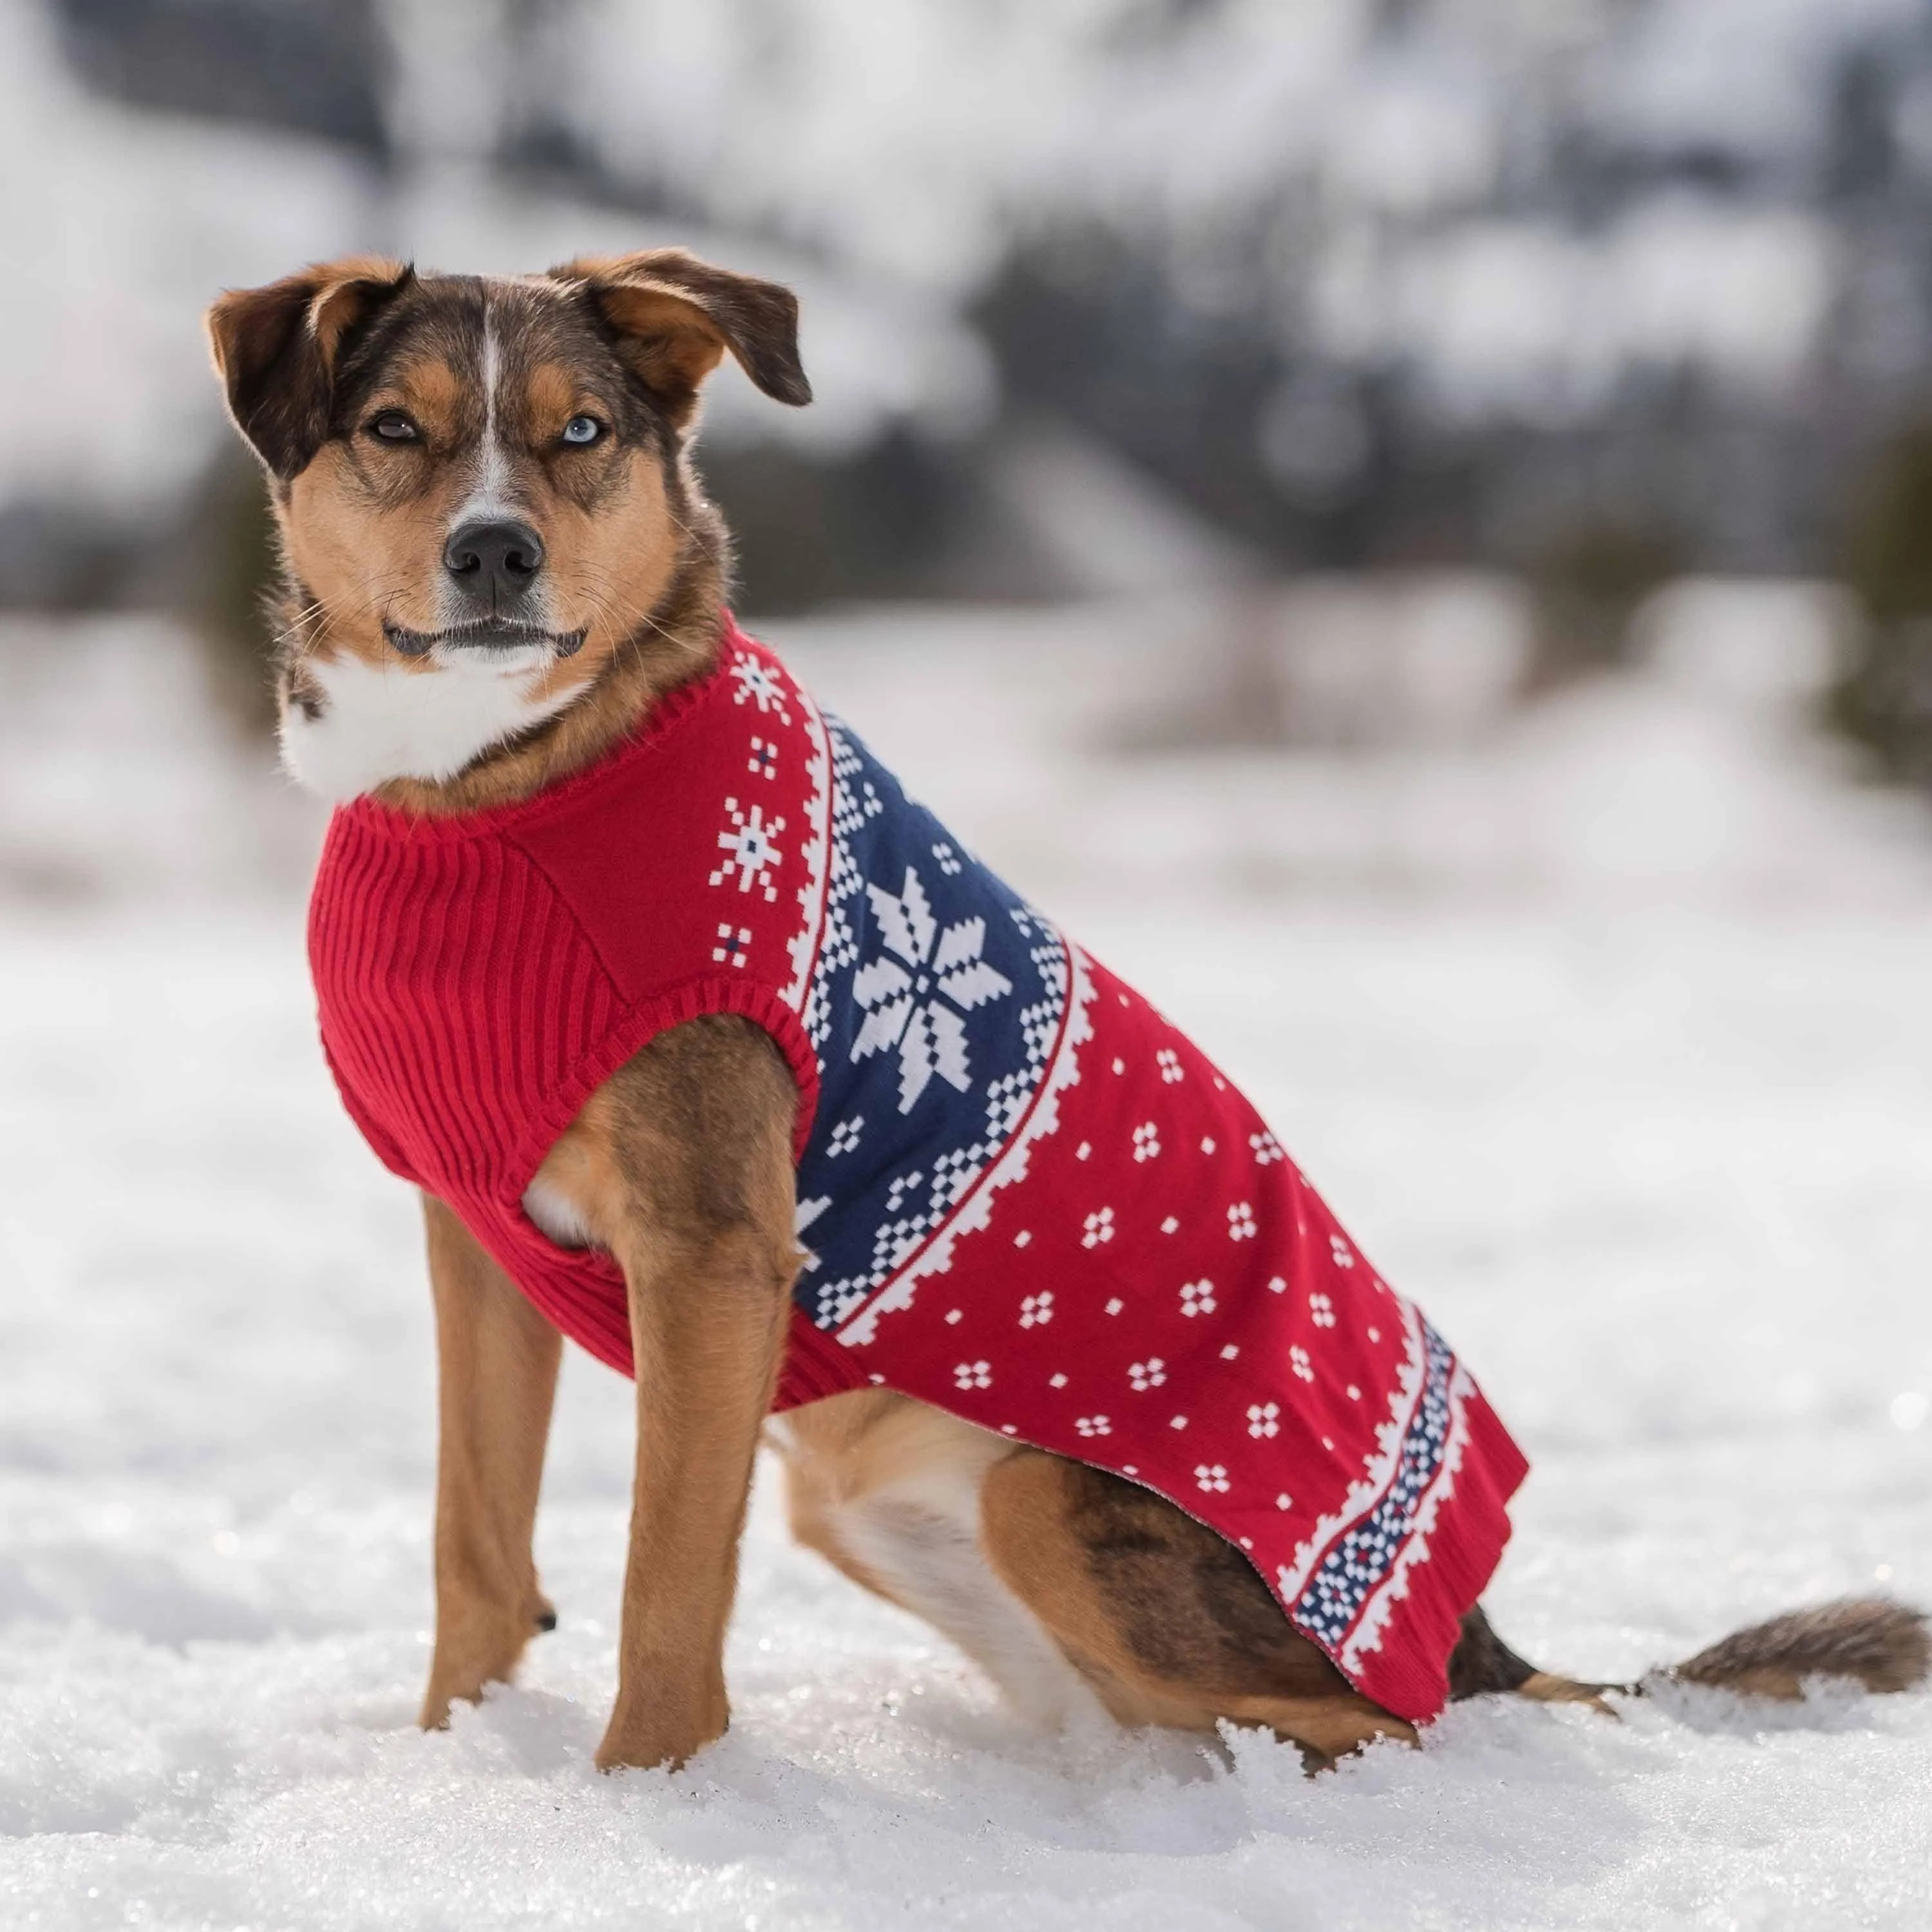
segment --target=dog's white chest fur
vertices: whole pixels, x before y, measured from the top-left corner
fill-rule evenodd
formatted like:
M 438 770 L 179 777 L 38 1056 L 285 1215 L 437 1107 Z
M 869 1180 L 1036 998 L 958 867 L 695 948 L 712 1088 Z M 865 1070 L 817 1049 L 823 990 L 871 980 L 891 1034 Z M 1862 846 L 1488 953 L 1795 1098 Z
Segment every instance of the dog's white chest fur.
M 323 696 L 320 715 L 311 716 L 293 702 L 286 706 L 279 735 L 284 767 L 303 787 L 332 801 L 346 801 L 392 778 L 409 777 L 433 781 L 452 778 L 489 748 L 556 714 L 578 694 L 571 689 L 539 695 L 536 689 L 549 654 L 542 646 L 484 656 L 474 651 L 452 655 L 429 670 L 372 666 L 353 656 L 308 662 L 303 669 Z

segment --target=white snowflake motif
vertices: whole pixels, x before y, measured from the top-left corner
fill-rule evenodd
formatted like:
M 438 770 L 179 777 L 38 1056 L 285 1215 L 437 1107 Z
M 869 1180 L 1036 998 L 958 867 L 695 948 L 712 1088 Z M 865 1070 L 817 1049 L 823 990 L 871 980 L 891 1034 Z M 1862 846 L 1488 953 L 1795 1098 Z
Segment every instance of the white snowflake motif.
M 1271 1132 L 1264 1130 L 1248 1136 L 1249 1143 L 1258 1164 L 1264 1166 L 1286 1160 L 1286 1152 Z
M 1230 1487 L 1228 1472 L 1224 1465 L 1196 1465 L 1194 1473 L 1198 1487 L 1204 1492 L 1226 1492 Z
M 900 1112 L 909 1113 L 935 1072 L 962 1094 L 971 1088 L 965 1026 L 961 1015 L 1012 992 L 1012 982 L 982 959 L 986 921 L 977 916 L 940 930 L 916 872 L 908 866 L 902 893 L 896 896 L 870 884 L 866 888 L 881 931 L 885 952 L 860 968 L 852 980 L 853 995 L 867 1016 L 850 1052 L 854 1062 L 895 1046 L 899 1058 Z
M 1158 1050 L 1156 1058 L 1162 1082 L 1166 1084 L 1175 1084 L 1184 1079 L 1184 1072 L 1177 1052 L 1171 1048 L 1162 1048 Z
M 853 1150 L 859 1144 L 865 1124 L 862 1115 L 854 1115 L 835 1123 L 827 1140 L 826 1151 L 828 1158 L 838 1156 Z
M 1312 1383 L 1315 1378 L 1308 1351 L 1298 1345 L 1290 1347 L 1291 1366 L 1294 1375 L 1304 1382 Z
M 749 741 L 747 770 L 751 774 L 769 780 L 776 776 L 778 754 L 776 745 L 760 736 L 753 736 Z
M 1052 1320 L 1054 1296 L 1050 1290 L 1024 1298 L 1021 1306 L 1020 1325 L 1024 1328 L 1046 1325 Z
M 776 884 L 766 876 L 770 869 L 782 862 L 783 855 L 776 836 L 784 830 L 786 822 L 782 816 L 766 822 L 762 806 L 754 804 L 747 812 L 735 798 L 728 798 L 724 804 L 732 825 L 717 835 L 717 847 L 728 855 L 708 877 L 710 885 L 721 886 L 735 872 L 737 876 L 737 888 L 742 894 L 760 887 L 766 902 L 775 902 L 778 894 Z
M 956 1364 L 953 1372 L 956 1386 L 962 1391 L 989 1387 L 992 1378 L 989 1364 L 982 1359 L 974 1362 Z
M 1103 1207 L 1085 1216 L 1082 1244 L 1083 1247 L 1091 1249 L 1112 1239 L 1114 1233 L 1114 1212 L 1111 1207 Z
M 734 695 L 736 704 L 755 704 L 761 716 L 775 713 L 784 724 L 791 723 L 786 692 L 771 669 L 748 654 L 740 654 L 732 665 L 730 675 L 738 681 L 739 688 Z
M 1164 1360 L 1158 1357 L 1130 1364 L 1128 1372 L 1130 1384 L 1138 1393 L 1162 1386 L 1166 1380 Z
M 963 862 L 953 847 L 948 842 L 942 841 L 933 845 L 932 852 L 943 873 L 948 876 L 956 876 L 963 870 Z
M 1325 1294 L 1313 1293 L 1308 1298 L 1312 1322 L 1318 1328 L 1330 1328 L 1337 1325 L 1332 1299 Z
M 1133 1156 L 1136 1162 L 1142 1162 L 1160 1156 L 1161 1148 L 1156 1124 L 1150 1122 L 1134 1127 L 1132 1134 Z
M 1190 1318 L 1214 1312 L 1217 1306 L 1212 1282 L 1204 1280 L 1184 1283 L 1180 1291 L 1182 1315 Z
M 1340 1234 L 1330 1235 L 1330 1244 L 1332 1258 L 1335 1266 L 1343 1270 L 1352 1269 L 1355 1264 L 1355 1256 L 1347 1243 Z
M 718 944 L 712 949 L 712 962 L 742 968 L 746 962 L 752 938 L 750 928 L 734 928 L 728 923 L 720 925 L 717 929 Z
M 1090 1438 L 1109 1435 L 1112 1432 L 1110 1420 L 1105 1414 L 1076 1418 L 1075 1426 L 1081 1436 Z
M 1232 1204 L 1227 1210 L 1229 1238 L 1237 1240 L 1253 1238 L 1257 1234 L 1257 1226 L 1251 1204 L 1244 1201 Z
M 1276 1403 L 1269 1403 L 1250 1406 L 1246 1411 L 1248 1432 L 1252 1438 L 1272 1438 L 1279 1433 L 1280 1407 Z

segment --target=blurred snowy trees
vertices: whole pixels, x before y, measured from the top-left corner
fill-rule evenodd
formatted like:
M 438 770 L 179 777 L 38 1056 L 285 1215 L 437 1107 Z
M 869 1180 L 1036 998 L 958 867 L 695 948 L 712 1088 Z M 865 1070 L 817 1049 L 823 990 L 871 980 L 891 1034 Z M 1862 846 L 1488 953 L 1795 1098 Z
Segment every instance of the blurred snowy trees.
M 336 0 L 297 9 L 238 0 L 20 0 L 8 38 L 14 158 L 62 181 L 28 265 L 61 294 L 97 358 L 128 335 L 98 320 L 116 302 L 148 313 L 190 298 L 159 278 L 240 280 L 350 242 L 395 247 L 448 266 L 529 267 L 568 247 L 680 235 L 808 283 L 808 344 L 825 407 L 782 422 L 721 394 L 711 440 L 720 490 L 746 521 L 755 596 L 790 605 L 853 595 L 1072 590 L 1037 495 L 1015 496 L 1011 443 L 1048 429 L 1088 445 L 1088 470 L 1124 465 L 1270 568 L 1474 562 L 1527 569 L 1573 611 L 1606 556 L 1747 569 L 1819 568 L 1840 554 L 1849 487 L 1924 402 L 1932 352 L 1932 14 L 1926 0 L 934 0 L 905 8 L 848 0 Z M 145 471 L 160 488 L 186 422 L 212 445 L 213 413 L 174 350 L 129 370 L 130 409 L 110 497 Z M 0 570 L 13 574 L 6 530 L 46 494 L 18 455 L 0 477 Z M 165 263 L 111 245 L 133 208 Z M 6 425 L 44 438 L 45 418 L 16 403 Z

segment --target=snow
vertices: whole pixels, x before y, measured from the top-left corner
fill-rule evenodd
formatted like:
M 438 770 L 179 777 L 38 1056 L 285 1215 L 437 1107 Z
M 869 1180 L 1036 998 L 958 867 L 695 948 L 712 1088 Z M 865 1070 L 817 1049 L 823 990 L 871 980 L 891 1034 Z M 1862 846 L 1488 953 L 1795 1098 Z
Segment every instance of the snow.
M 1653 4 L 1635 12 L 1614 59 L 1606 63 L 1594 88 L 1604 130 L 1635 148 L 1720 152 L 1773 168 L 1811 160 L 1824 144 L 1829 94 L 1819 82 L 1846 52 L 1864 45 L 1893 53 L 1887 39 L 1905 40 L 1923 18 L 1912 0 L 1691 0 L 1691 4 Z
M 1932 1915 L 1932 1697 L 1820 1695 L 1790 1712 L 1679 1693 L 1600 1720 L 1576 1709 L 1459 1706 L 1415 1753 L 1384 1748 L 1318 1780 L 1270 1739 L 1032 1735 L 941 1641 L 790 1546 L 763 1472 L 732 1641 L 734 1730 L 682 1773 L 597 1776 L 590 1762 L 611 1690 L 630 1456 L 627 1389 L 580 1358 L 567 1366 L 538 1547 L 561 1625 L 534 1646 L 522 1681 L 429 1737 L 411 1723 L 427 1662 L 433 1358 L 415 1210 L 340 1117 L 312 1038 L 298 896 L 285 885 L 213 891 L 190 869 L 134 880 L 103 862 L 98 896 L 64 909 L 11 901 L 0 931 L 0 1922 L 23 1927 L 1110 1928 L 1920 1928 Z M 804 671 L 970 840 L 1190 1029 L 1246 1085 L 1369 1251 L 1462 1348 L 1536 1462 L 1490 1607 L 1513 1642 L 1558 1668 L 1622 1676 L 1784 1605 L 1873 1586 L 1932 1601 L 1932 1313 L 1923 1286 L 1932 1222 L 1932 1015 L 1923 994 L 1932 905 L 1924 851 L 1883 801 L 1848 788 L 1791 722 L 1816 662 L 1814 593 L 1701 585 L 1654 612 L 1650 670 L 1493 725 L 1483 744 L 1236 758 L 1122 751 L 1120 719 L 1160 700 L 1160 653 L 1121 616 L 920 617 L 772 627 Z M 76 850 L 128 824 L 110 745 L 72 798 Z M 1670 848 L 1682 771 L 1705 769 L 1716 824 Z M 1648 855 L 1607 864 L 1588 830 L 1642 824 Z M 1286 868 L 1312 815 L 1331 842 L 1327 872 Z M 1784 638 L 1766 674 L 1735 646 L 1751 631 Z M 281 795 L 238 759 L 238 809 Z M 214 740 L 183 738 L 185 760 L 218 769 Z M 1438 803 L 1400 802 L 1419 768 Z
M 1731 388 L 1768 395 L 1796 378 L 1818 340 L 1838 283 L 1832 234 L 1825 221 L 1790 208 L 1740 209 L 1715 197 L 1680 192 L 1646 198 L 1599 232 L 1582 238 L 1547 219 L 1485 219 L 1454 226 L 1392 257 L 1360 259 L 1343 249 L 1314 283 L 1313 320 L 1324 346 L 1352 361 L 1408 354 L 1446 418 L 1477 421 L 1514 416 L 1554 425 L 1603 410 L 1627 371 L 1694 368 L 1717 376 Z

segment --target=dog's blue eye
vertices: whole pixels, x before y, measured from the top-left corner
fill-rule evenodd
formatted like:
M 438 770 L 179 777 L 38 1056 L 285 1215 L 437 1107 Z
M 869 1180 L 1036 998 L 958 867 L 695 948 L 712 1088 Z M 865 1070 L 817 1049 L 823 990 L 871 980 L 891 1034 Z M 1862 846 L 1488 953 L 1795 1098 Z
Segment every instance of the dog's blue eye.
M 603 433 L 603 426 L 596 418 L 580 414 L 570 419 L 563 429 L 562 439 L 566 443 L 575 446 L 586 446 L 596 442 Z
M 368 424 L 369 430 L 379 439 L 394 442 L 411 442 L 419 440 L 419 433 L 412 422 L 400 411 L 388 410 L 380 412 Z

